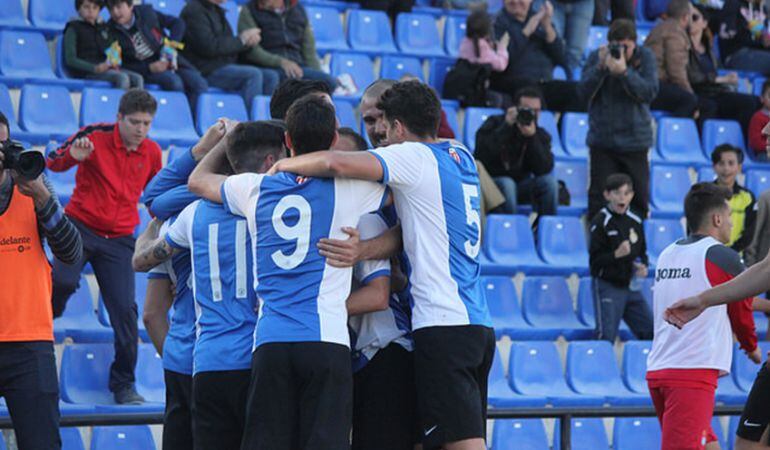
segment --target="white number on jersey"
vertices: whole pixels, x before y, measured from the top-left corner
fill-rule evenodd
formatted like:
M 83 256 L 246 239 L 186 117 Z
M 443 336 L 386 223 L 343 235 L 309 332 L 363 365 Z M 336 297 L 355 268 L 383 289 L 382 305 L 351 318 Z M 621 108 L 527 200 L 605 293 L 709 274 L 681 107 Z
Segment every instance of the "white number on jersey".
M 295 268 L 301 264 L 307 255 L 309 249 L 311 226 L 311 218 L 312 214 L 311 207 L 305 198 L 298 195 L 289 195 L 282 198 L 275 207 L 272 217 L 272 223 L 275 230 L 278 235 L 285 240 L 290 241 L 296 241 L 296 247 L 293 253 L 286 255 L 282 251 L 278 250 L 271 255 L 274 262 L 277 266 L 285 270 L 290 270 Z M 292 208 L 298 209 L 299 215 L 299 220 L 292 226 L 287 225 L 283 219 L 284 212 Z
M 238 220 L 236 224 L 235 251 L 236 252 L 235 271 L 236 288 L 235 297 L 244 299 L 248 297 L 246 288 L 247 280 L 246 246 L 247 228 L 245 220 Z M 211 223 L 208 228 L 208 235 L 209 277 L 212 294 L 212 301 L 219 302 L 223 300 L 218 240 L 219 234 L 219 223 Z
M 479 197 L 478 188 L 476 185 L 462 184 L 466 214 L 466 222 L 470 227 L 474 227 L 477 234 L 476 242 L 471 244 L 471 240 L 466 240 L 464 246 L 466 254 L 470 257 L 473 258 L 477 257 L 480 249 L 480 229 L 481 225 L 479 212 L 472 208 L 471 199 Z

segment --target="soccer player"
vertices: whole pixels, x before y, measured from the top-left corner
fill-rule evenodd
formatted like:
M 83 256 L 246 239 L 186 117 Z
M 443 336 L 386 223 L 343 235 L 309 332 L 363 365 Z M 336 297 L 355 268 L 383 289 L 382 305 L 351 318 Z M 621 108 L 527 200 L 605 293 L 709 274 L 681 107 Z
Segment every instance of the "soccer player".
M 456 143 L 439 142 L 436 136 L 441 108 L 438 98 L 429 87 L 418 82 L 396 83 L 381 96 L 378 106 L 384 115 L 381 125 L 390 146 L 365 152 L 317 152 L 279 161 L 270 172 L 287 172 L 312 177 L 349 177 L 383 182 L 392 189 L 397 212 L 402 224 L 404 248 L 413 266 L 410 276 L 411 290 L 414 300 L 412 315 L 416 383 L 423 435 L 422 442 L 426 449 L 485 449 L 487 378 L 494 353 L 495 339 L 485 297 L 479 282 L 480 221 L 478 176 L 473 158 L 468 150 Z
M 349 448 L 352 401 L 352 383 L 346 303 L 350 291 L 352 270 L 332 268 L 318 253 L 316 244 L 321 237 L 342 237 L 341 227 L 356 225 L 361 215 L 380 209 L 385 199 L 384 187 L 375 183 L 355 180 L 307 178 L 285 173 L 269 176 L 250 173 L 228 177 L 215 173 L 223 155 L 215 148 L 198 166 L 190 177 L 189 189 L 209 200 L 223 203 L 229 211 L 246 218 L 251 237 L 255 276 L 254 287 L 260 300 L 260 314 L 256 329 L 246 427 L 242 448 L 252 450 L 279 450 L 301 448 L 332 450 Z M 292 154 L 305 154 L 332 147 L 337 138 L 335 110 L 327 100 L 312 95 L 296 101 L 286 115 L 287 131 L 285 140 Z
M 751 298 L 730 305 L 711 309 L 686 328 L 679 330 L 666 324 L 663 318 L 665 310 L 682 295 L 691 295 L 729 280 L 744 270 L 740 255 L 725 245 L 729 242 L 732 229 L 731 210 L 729 205 L 730 191 L 712 183 L 700 183 L 693 186 L 685 199 L 685 214 L 691 235 L 670 245 L 660 255 L 656 267 L 654 297 L 654 338 L 647 364 L 647 380 L 652 399 L 662 427 L 662 449 L 702 449 L 706 443 L 716 441 L 716 436 L 710 426 L 718 377 L 729 373 L 731 367 L 733 334 L 737 335 L 741 347 L 754 362 L 761 363 L 761 353 L 758 348 L 752 313 Z

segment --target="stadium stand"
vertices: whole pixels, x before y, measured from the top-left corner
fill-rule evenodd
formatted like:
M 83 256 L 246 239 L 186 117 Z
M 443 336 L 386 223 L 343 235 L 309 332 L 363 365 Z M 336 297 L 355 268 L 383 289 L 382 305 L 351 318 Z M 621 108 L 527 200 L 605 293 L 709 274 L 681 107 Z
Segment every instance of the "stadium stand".
M 441 45 L 441 41 L 437 24 L 435 19 L 432 15 L 413 13 L 402 13 L 397 16 L 395 28 L 396 30 L 396 41 L 401 53 L 425 57 L 438 57 L 446 55 Z
M 744 153 L 744 169 L 757 165 L 749 155 L 746 149 L 744 136 L 739 123 L 731 120 L 709 119 L 703 122 L 702 137 L 703 150 L 710 161 L 710 156 L 715 147 L 721 144 L 726 143 L 742 149 Z
M 157 11 L 167 15 L 175 16 L 179 16 L 186 2 L 185 0 L 144 0 L 143 3 L 145 4 L 149 4 Z
M 621 370 L 624 383 L 629 390 L 641 394 L 649 392 L 646 380 L 646 369 L 647 357 L 651 349 L 651 341 L 631 341 L 624 345 Z
M 513 280 L 507 277 L 497 276 L 483 278 L 482 286 L 485 290 L 490 311 L 492 318 L 496 336 L 499 340 L 503 336 L 507 336 L 514 340 L 553 340 L 559 337 L 560 330 L 551 330 L 535 327 L 524 320 Z
M 465 109 L 465 122 L 463 135 L 465 144 L 471 151 L 475 151 L 476 132 L 490 116 L 504 113 L 501 109 L 491 108 L 470 107 Z
M 671 219 L 649 219 L 644 222 L 647 249 L 651 270 L 656 265 L 658 256 L 668 245 L 685 236 L 684 230 L 679 220 Z
M 253 120 L 266 120 L 270 119 L 270 111 L 269 107 L 271 96 L 257 95 L 252 103 L 250 114 L 250 118 Z
M 451 59 L 443 58 L 430 58 L 428 65 L 429 69 L 428 84 L 436 90 L 440 95 L 443 91 L 443 86 L 446 75 L 454 65 L 455 61 Z
M 487 219 L 487 227 L 485 233 L 485 237 L 482 241 L 482 249 L 490 261 L 483 266 L 483 272 L 489 274 L 512 275 L 520 271 L 530 275 L 537 274 L 542 275 L 555 274 L 556 270 L 548 266 L 537 253 L 534 240 L 527 217 L 522 215 L 490 215 Z
M 538 230 L 538 251 L 543 261 L 564 275 L 575 273 L 582 275 L 587 274 L 589 269 L 588 260 L 588 252 L 584 229 L 579 219 L 575 217 L 551 216 L 545 216 L 540 219 Z
M 385 78 L 397 80 L 401 79 L 403 76 L 408 75 L 414 76 L 424 81 L 422 66 L 420 60 L 415 57 L 391 55 L 384 55 L 381 60 L 381 78 Z
M 678 218 L 683 216 L 683 200 L 690 187 L 690 181 L 689 174 L 686 167 L 658 164 L 651 165 L 650 183 L 651 191 L 650 199 L 652 206 L 652 216 L 655 218 Z
M 84 89 L 81 95 L 80 111 L 79 120 L 80 126 L 103 122 L 110 123 L 116 121 L 120 99 L 123 94 L 123 90 L 108 88 L 97 88 L 91 87 Z
M 60 434 L 62 441 L 62 450 L 85 450 L 82 438 L 78 429 L 76 428 L 67 427 L 60 429 Z
M 538 126 L 546 130 L 551 135 L 551 148 L 556 160 L 569 160 L 576 159 L 565 152 L 557 126 L 556 118 L 553 112 L 544 110 L 540 112 L 538 120 Z
M 373 55 L 384 53 L 398 53 L 393 38 L 388 17 L 383 11 L 351 10 L 347 16 L 347 38 L 351 49 Z M 363 88 L 370 83 L 366 83 L 358 85 Z
M 444 50 L 448 56 L 455 58 L 459 57 L 459 50 L 460 44 L 466 33 L 466 22 L 467 18 L 463 16 L 458 16 L 450 15 L 446 17 L 444 24 Z
M 0 81 L 11 87 L 20 87 L 30 82 L 40 82 L 61 85 L 71 89 L 82 88 L 85 83 L 81 80 L 65 80 L 57 78 L 52 68 L 48 46 L 43 34 L 35 31 L 4 30 L 0 29 Z
M 563 115 L 561 119 L 561 140 L 567 153 L 574 157 L 587 158 L 588 154 L 588 148 L 586 144 L 586 138 L 588 131 L 588 116 L 584 113 L 574 113 L 570 112 Z
M 164 147 L 171 144 L 182 145 L 192 145 L 196 143 L 199 137 L 194 125 L 193 120 L 187 99 L 184 94 L 180 92 L 152 91 L 153 96 L 156 98 L 158 107 L 150 132 L 150 137 Z
M 710 163 L 706 158 L 701 150 L 699 134 L 694 120 L 687 118 L 664 117 L 658 121 L 657 142 L 657 149 L 660 155 L 667 163 L 689 165 L 706 165 Z
M 19 113 L 21 127 L 35 136 L 46 136 L 46 140 L 38 139 L 32 142 L 43 144 L 50 140 L 64 141 L 78 130 L 78 123 L 69 92 L 63 86 L 29 84 L 25 84 L 21 90 Z
M 306 6 L 306 12 L 309 20 L 314 32 L 316 47 L 318 51 L 345 51 L 350 49 L 345 38 L 342 21 L 339 12 L 335 9 L 327 7 L 315 6 Z
M 529 323 L 539 329 L 545 329 L 555 331 L 569 340 L 590 338 L 593 334 L 593 328 L 582 323 L 578 320 L 569 291 L 568 286 L 564 278 L 555 276 L 541 277 L 532 276 L 525 278 L 522 289 L 522 311 L 524 319 Z
M 647 450 L 656 448 L 660 448 L 661 436 L 660 426 L 656 417 L 646 417 L 644 418 L 616 418 L 614 422 L 613 435 L 614 437 L 613 450 Z
M 770 170 L 752 169 L 746 171 L 745 180 L 745 185 L 749 190 L 753 192 L 756 197 L 760 197 L 761 193 L 770 188 Z
M 150 450 L 155 450 L 156 448 L 149 426 L 136 425 L 134 426 L 124 426 L 94 427 L 91 446 L 91 450 L 135 449 Z
M 372 60 L 364 54 L 348 53 L 336 53 L 332 55 L 331 64 L 331 72 L 336 78 L 342 74 L 349 74 L 352 78 L 358 90 L 358 95 L 362 94 L 364 89 L 375 80 L 374 66 Z
M 524 448 L 534 450 L 549 450 L 549 445 L 548 440 L 543 422 L 539 419 L 516 419 L 512 420 L 495 420 L 494 429 L 492 439 L 492 450 L 512 450 Z
M 28 29 L 32 27 L 26 19 L 21 0 L 8 0 L 3 3 L 3 9 L 0 13 L 0 27 L 11 29 Z
M 595 295 L 593 289 L 593 280 L 589 277 L 582 277 L 579 281 L 577 299 L 577 311 L 578 319 L 593 330 L 596 328 L 595 303 Z M 633 340 L 635 337 L 626 323 L 622 320 L 619 331 L 619 337 L 624 341 Z
M 243 100 L 238 94 L 218 93 L 204 93 L 198 99 L 196 110 L 196 129 L 199 135 L 203 135 L 209 127 L 215 123 L 219 118 L 224 117 L 230 118 L 239 121 L 248 121 L 248 114 Z
M 73 9 L 73 3 L 59 0 L 29 0 L 28 7 L 28 14 L 29 20 L 35 28 L 45 33 L 49 38 L 62 32 L 67 22 L 78 13 Z
M 81 278 L 78 289 L 69 300 L 62 316 L 54 320 L 55 342 L 61 342 L 65 337 L 70 338 L 77 343 L 108 343 L 113 341 L 113 330 L 99 322 L 94 307 L 94 301 L 86 278 Z
M 512 391 L 505 376 L 499 352 L 496 349 L 492 367 L 490 371 L 488 382 L 488 402 L 491 407 L 496 408 L 523 407 L 545 407 L 546 403 L 545 397 L 529 396 L 525 396 Z
M 341 127 L 348 127 L 354 129 L 356 129 L 358 122 L 353 104 L 350 101 L 342 99 L 334 99 L 333 101 L 335 106 L 337 117 Z
M 576 418 L 571 419 L 572 439 L 571 450 L 609 450 L 610 446 L 603 419 L 599 418 Z M 560 439 L 560 432 L 559 421 L 557 420 L 554 430 L 554 450 L 561 450 Z
M 559 180 L 564 181 L 569 192 L 571 202 L 569 206 L 559 205 L 558 210 L 559 214 L 564 214 L 580 216 L 586 212 L 588 205 L 588 167 L 586 163 L 582 161 L 561 161 L 557 159 L 554 166 L 554 176 Z

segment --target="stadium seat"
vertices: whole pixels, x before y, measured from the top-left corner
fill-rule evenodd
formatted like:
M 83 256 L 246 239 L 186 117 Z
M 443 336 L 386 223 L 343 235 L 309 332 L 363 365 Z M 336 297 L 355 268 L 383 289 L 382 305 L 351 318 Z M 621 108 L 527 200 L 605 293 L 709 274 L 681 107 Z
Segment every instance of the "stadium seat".
M 68 337 L 77 343 L 108 343 L 113 341 L 113 330 L 101 324 L 97 318 L 92 297 L 87 280 L 81 277 L 79 287 L 69 299 L 62 316 L 54 320 L 55 341 L 60 342 L 64 337 Z
M 248 114 L 245 105 L 241 96 L 236 94 L 224 93 L 204 93 L 199 96 L 196 111 L 196 128 L 199 134 L 203 135 L 209 127 L 215 123 L 220 117 L 225 117 L 239 121 L 248 121 Z
M 424 57 L 435 57 L 446 56 L 441 44 L 438 27 L 435 18 L 429 14 L 409 13 L 400 13 L 396 19 L 396 39 L 398 47 L 403 54 L 414 55 Z
M 357 88 L 357 92 L 355 96 L 360 96 L 366 87 L 370 85 L 375 79 L 374 66 L 371 59 L 365 55 L 353 53 L 336 53 L 332 55 L 331 66 L 331 72 L 333 76 L 338 77 L 343 74 L 349 74 L 352 78 Z
M 335 106 L 336 114 L 341 127 L 347 127 L 351 128 L 355 130 L 357 122 L 353 104 L 349 100 L 334 99 L 333 101 Z
M 102 426 L 94 427 L 92 437 L 91 446 L 91 450 L 116 450 L 120 449 L 133 450 L 155 450 L 156 448 L 150 427 L 146 425 L 134 425 L 132 426 Z
M 60 430 L 60 435 L 62 442 L 62 450 L 85 450 L 82 438 L 78 429 L 74 427 L 61 427 Z
M 649 395 L 639 394 L 630 391 L 623 385 L 611 344 L 606 341 L 588 341 L 584 342 L 571 342 L 568 347 L 566 365 L 566 375 L 569 386 L 578 393 L 600 396 L 605 396 L 608 403 L 613 406 L 636 406 L 651 405 L 651 399 Z
M 765 191 L 770 188 L 770 170 L 764 170 L 752 169 L 747 171 L 746 170 L 745 184 L 746 188 L 753 192 L 756 197 L 758 197 Z
M 565 278 L 552 276 L 544 277 L 531 276 L 524 279 L 522 291 L 522 311 L 524 319 L 536 328 L 546 330 L 555 330 L 569 340 L 580 339 L 590 339 L 594 332 L 593 328 L 583 324 L 578 320 Z
M 460 127 L 458 122 L 457 113 L 458 107 L 452 106 L 447 105 L 442 103 L 442 108 L 447 117 L 447 121 L 449 126 L 454 133 L 455 137 L 458 141 L 462 141 L 460 132 L 462 131 Z
M 623 380 L 627 388 L 636 393 L 649 395 L 648 385 L 645 378 L 647 369 L 646 370 L 647 358 L 652 346 L 651 341 L 630 341 L 625 343 L 623 350 L 622 363 L 622 374 Z
M 644 24 L 638 24 L 637 29 L 637 41 L 638 45 L 643 45 L 650 33 L 652 29 L 652 28 L 648 26 L 644 26 Z
M 735 441 L 736 437 L 736 433 L 738 426 L 740 422 L 741 416 L 730 416 L 728 423 L 728 432 L 729 440 L 727 449 L 734 450 Z
M 761 97 L 762 93 L 762 87 L 767 78 L 763 77 L 757 77 L 752 80 L 752 92 L 754 96 Z
M 185 0 L 144 0 L 143 4 L 148 4 L 152 6 L 155 10 L 164 14 L 178 17 L 185 5 Z
M 348 51 L 349 47 L 345 38 L 342 22 L 339 11 L 333 8 L 316 6 L 306 6 L 305 9 L 310 23 L 313 29 L 317 51 Z
M 648 256 L 651 268 L 655 267 L 659 255 L 669 245 L 685 236 L 684 230 L 679 220 L 673 219 L 656 219 L 652 218 L 644 221 L 644 229 Z
M 651 168 L 650 180 L 651 190 L 650 200 L 652 208 L 652 216 L 658 218 L 678 218 L 682 216 L 684 212 L 683 205 L 683 200 L 690 188 L 690 180 L 688 171 L 686 167 L 657 164 L 653 164 Z
M 253 99 L 250 114 L 251 120 L 267 120 L 271 119 L 270 109 L 269 104 L 270 106 L 271 96 L 259 95 Z
M 538 251 L 542 260 L 563 274 L 578 273 L 578 275 L 584 275 L 588 273 L 588 252 L 584 228 L 578 217 L 545 216 L 540 218 L 538 229 Z
M 439 94 L 443 93 L 444 80 L 447 74 L 453 67 L 455 63 L 455 60 L 444 58 L 431 58 L 428 63 L 429 67 L 428 84 L 436 90 Z
M 80 126 L 96 123 L 111 123 L 117 120 L 118 107 L 124 91 L 119 89 L 105 88 L 98 88 L 88 87 L 83 90 L 81 98 L 80 111 Z
M 488 380 L 488 403 L 490 407 L 495 408 L 526 407 L 546 407 L 546 397 L 526 396 L 517 393 L 512 390 L 505 376 L 499 352 L 496 348 L 493 361 Z
M 470 107 L 465 109 L 464 141 L 466 145 L 472 152 L 475 151 L 476 137 L 476 132 L 490 116 L 504 113 L 501 109 L 491 108 Z
M 231 1 L 229 2 L 225 2 L 220 5 L 225 11 L 225 17 L 231 27 L 231 29 L 237 32 L 238 26 L 239 11 L 239 7 L 237 3 Z
M 424 81 L 422 66 L 420 60 L 415 57 L 392 55 L 384 55 L 381 60 L 381 78 L 400 80 L 403 76 L 408 75 L 414 76 L 420 79 L 420 81 Z
M 523 272 L 527 274 L 553 274 L 557 272 L 541 260 L 535 248 L 534 238 L 527 217 L 522 215 L 501 215 L 493 214 L 487 216 L 487 220 L 484 239 L 482 239 L 482 248 L 490 263 L 482 267 L 483 273 L 502 275 L 513 275 L 518 272 Z
M 499 419 L 495 420 L 494 425 L 491 450 L 517 450 L 521 449 L 534 450 L 549 450 L 549 446 L 547 434 L 542 420 L 538 418 L 531 419 Z
M 687 165 L 706 165 L 708 162 L 700 148 L 700 141 L 697 128 L 694 119 L 686 118 L 665 117 L 658 120 L 657 137 L 657 148 L 660 155 L 666 162 Z
M 659 423 L 657 417 L 647 417 L 639 418 L 629 417 L 615 418 L 613 434 L 614 437 L 613 450 L 647 450 L 660 448 L 661 438 L 661 432 Z
M 727 443 L 722 425 L 720 418 L 722 416 L 713 416 L 711 424 L 714 431 L 717 437 L 717 442 L 720 444 L 720 448 L 725 450 L 729 448 Z
M 768 317 L 764 313 L 758 312 L 754 312 L 754 320 L 757 334 L 760 340 L 764 340 L 767 338 L 768 322 Z
M 571 450 L 609 450 L 610 446 L 603 420 L 602 418 L 573 418 L 571 421 Z M 554 429 L 554 450 L 561 450 L 560 434 L 560 420 L 557 420 Z
M 560 214 L 581 215 L 587 210 L 588 204 L 588 168 L 587 163 L 580 161 L 562 161 L 556 160 L 554 167 L 554 171 L 553 175 L 559 180 L 564 181 L 569 192 L 571 202 L 569 206 L 558 205 L 558 210 Z
M 577 313 L 579 321 L 594 330 L 596 329 L 596 322 L 595 307 L 593 287 L 593 279 L 590 277 L 581 277 L 578 286 L 577 307 Z M 632 340 L 636 338 L 627 325 L 625 321 L 621 321 L 618 336 L 624 341 Z
M 139 335 L 142 340 L 146 342 L 150 341 L 149 337 L 142 318 L 146 293 L 148 281 L 147 273 L 139 272 L 135 274 L 135 300 L 137 305 L 138 315 L 138 325 Z M 110 317 L 100 293 L 97 308 L 97 316 L 100 323 L 107 327 L 111 327 Z M 147 217 L 150 216 L 143 207 L 140 211 L 145 211 L 143 214 Z
M 747 152 L 743 133 L 740 125 L 737 121 L 729 120 L 708 119 L 704 121 L 702 128 L 702 137 L 703 151 L 710 161 L 710 156 L 715 147 L 723 143 L 727 143 L 741 149 L 744 153 L 744 160 L 743 165 L 744 169 L 757 165 L 749 156 L 749 152 Z
M 462 39 L 465 37 L 466 31 L 466 22 L 467 18 L 464 16 L 458 16 L 450 15 L 446 17 L 444 25 L 444 49 L 447 55 L 454 58 L 459 57 L 459 50 Z
M 575 159 L 575 158 L 567 154 L 564 149 L 559 133 L 554 114 L 550 111 L 543 110 L 540 113 L 537 124 L 550 134 L 551 138 L 551 149 L 556 160 L 571 159 Z
M 736 383 L 732 375 L 720 377 L 718 380 L 718 386 L 716 392 L 716 400 L 717 404 L 734 405 L 743 405 L 746 401 L 748 396 L 747 392 L 742 390 Z M 741 355 L 734 355 L 733 357 L 739 356 L 744 357 L 741 351 Z
M 32 28 L 25 17 L 21 0 L 5 0 L 3 3 L 3 7 L 0 11 L 0 27 L 16 29 L 28 29 Z
M 182 145 L 193 145 L 198 142 L 199 136 L 194 126 L 192 116 L 187 98 L 182 92 L 160 91 L 151 91 L 151 94 L 156 98 L 158 107 L 150 132 L 150 137 L 155 140 L 163 147 L 171 144 Z
M 608 27 L 604 26 L 591 26 L 590 29 L 588 39 L 586 46 L 586 55 L 593 51 L 597 49 L 602 45 L 605 45 L 607 42 Z
M 73 167 L 63 172 L 56 172 L 46 169 L 45 174 L 47 178 L 53 186 L 56 192 L 58 199 L 62 206 L 66 206 L 69 202 L 74 190 L 77 167 Z M 46 154 L 56 150 L 58 144 L 54 142 L 50 142 L 46 148 Z
M 716 180 L 716 174 L 712 166 L 704 166 L 699 168 L 698 169 L 698 174 L 697 178 L 698 182 L 710 182 Z
M 66 2 L 59 0 L 29 0 L 28 7 L 28 14 L 30 22 L 40 31 L 44 31 L 49 37 L 55 34 L 62 33 L 67 22 L 77 15 L 77 11 L 74 8 L 72 2 Z
M 47 134 L 52 140 L 63 141 L 78 131 L 78 123 L 68 90 L 61 86 L 26 84 L 21 90 L 20 104 L 19 109 L 20 125 L 27 131 L 41 135 Z
M 165 402 L 165 385 L 162 358 L 157 352 L 152 344 L 140 344 L 138 348 L 136 374 L 137 387 L 148 402 L 161 404 Z
M 645 17 L 649 20 L 654 21 L 666 12 L 668 1 L 664 0 L 646 0 L 644 5 L 645 9 Z
M 762 366 L 754 363 L 750 360 L 740 348 L 738 344 L 735 344 L 732 364 L 731 375 L 735 380 L 738 387 L 744 391 L 749 392 L 756 378 L 758 372 Z M 766 342 L 759 342 L 759 346 L 762 350 L 761 355 L 767 355 L 770 345 Z
M 58 78 L 65 79 L 75 79 L 70 72 L 70 71 L 64 62 L 63 45 L 63 37 L 58 37 L 55 41 L 55 73 Z M 109 82 L 100 80 L 94 80 L 78 79 L 74 82 L 82 83 L 86 87 L 110 88 L 114 86 Z
M 23 141 L 27 141 L 34 144 L 45 144 L 49 139 L 49 135 L 47 132 L 41 133 L 33 133 L 22 131 L 18 123 L 8 88 L 4 84 L 0 84 L 0 110 L 6 117 L 8 119 L 10 131 L 12 138 Z
M 571 156 L 583 158 L 587 158 L 589 153 L 586 141 L 588 130 L 588 117 L 586 113 L 581 113 L 569 112 L 563 114 L 561 120 L 561 140 L 565 150 Z
M 31 31 L 7 30 L 0 30 L 0 81 L 12 87 L 20 87 L 30 81 L 61 85 L 74 89 L 81 89 L 85 83 L 81 80 L 65 80 L 57 78 L 53 71 L 48 46 L 42 33 Z
M 376 55 L 384 53 L 397 53 L 388 17 L 385 12 L 380 11 L 358 10 L 353 9 L 348 12 L 347 21 L 348 32 L 347 34 L 349 46 L 354 50 L 367 53 L 371 55 Z M 359 87 L 365 88 L 368 84 Z
M 600 396 L 592 396 L 579 394 L 570 389 L 565 382 L 563 370 L 555 343 L 550 341 L 514 341 L 511 345 L 508 376 L 509 382 L 514 391 L 526 395 L 545 396 L 550 404 L 554 406 L 603 406 L 604 398 Z
M 497 339 L 500 339 L 503 335 L 508 336 L 513 340 L 555 340 L 560 334 L 560 330 L 554 330 L 535 328 L 523 319 L 516 290 L 512 279 L 504 276 L 484 277 L 481 282 L 486 294 L 487 301 Z

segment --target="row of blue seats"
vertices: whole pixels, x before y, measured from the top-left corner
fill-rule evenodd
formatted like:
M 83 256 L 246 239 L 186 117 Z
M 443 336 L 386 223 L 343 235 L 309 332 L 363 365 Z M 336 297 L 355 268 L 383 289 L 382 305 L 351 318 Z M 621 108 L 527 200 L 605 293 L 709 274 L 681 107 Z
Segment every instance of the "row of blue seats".
M 155 450 L 156 446 L 150 428 L 146 425 L 136 425 L 132 426 L 101 426 L 93 427 L 89 449 L 94 450 L 112 450 L 116 449 L 141 450 Z M 62 450 L 87 450 L 78 428 L 68 427 L 62 427 L 60 431 Z M 0 450 L 7 450 L 2 434 L 0 434 Z

